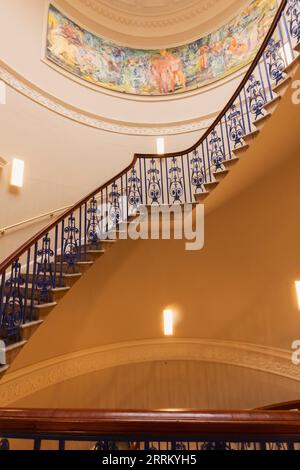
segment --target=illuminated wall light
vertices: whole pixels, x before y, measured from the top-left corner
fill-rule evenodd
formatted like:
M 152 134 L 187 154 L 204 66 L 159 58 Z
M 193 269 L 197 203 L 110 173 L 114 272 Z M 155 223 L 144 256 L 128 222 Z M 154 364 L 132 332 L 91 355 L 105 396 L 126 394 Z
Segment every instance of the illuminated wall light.
M 300 311 L 300 281 L 295 281 L 296 295 L 297 295 L 298 307 Z
M 17 159 L 13 159 L 12 167 L 12 171 L 10 184 L 13 186 L 17 187 L 21 187 L 23 186 L 24 174 L 24 161 L 22 160 Z
M 160 155 L 164 155 L 165 153 L 165 139 L 163 138 L 157 138 L 156 140 L 157 150 L 157 154 Z
M 164 323 L 164 335 L 167 336 L 172 336 L 173 334 L 173 311 L 168 309 L 167 309 L 163 311 Z

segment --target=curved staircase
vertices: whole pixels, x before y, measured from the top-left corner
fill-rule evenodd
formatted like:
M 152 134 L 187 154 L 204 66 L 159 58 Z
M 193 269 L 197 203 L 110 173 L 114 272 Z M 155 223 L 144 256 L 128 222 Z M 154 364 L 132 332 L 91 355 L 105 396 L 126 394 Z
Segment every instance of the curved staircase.
M 246 158 L 248 149 L 263 131 L 265 124 L 270 120 L 282 97 L 291 84 L 300 62 L 300 2 L 296 0 L 283 0 L 272 25 L 258 53 L 238 89 L 204 136 L 192 147 L 183 151 L 162 156 L 136 154 L 131 164 L 123 171 L 68 210 L 22 246 L 0 265 L 1 284 L 0 289 L 0 337 L 5 343 L 6 364 L 0 367 L 0 379 L 38 327 L 89 268 L 110 250 L 126 230 L 128 223 L 140 215 L 140 207 L 166 206 L 204 203 L 241 158 Z

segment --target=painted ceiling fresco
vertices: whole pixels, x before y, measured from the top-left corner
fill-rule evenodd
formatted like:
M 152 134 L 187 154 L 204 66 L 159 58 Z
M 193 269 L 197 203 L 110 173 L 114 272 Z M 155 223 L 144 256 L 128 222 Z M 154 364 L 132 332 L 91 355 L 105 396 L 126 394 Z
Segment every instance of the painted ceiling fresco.
M 162 50 L 149 50 L 135 49 L 122 46 L 100 37 L 80 27 L 52 5 L 49 6 L 46 58 L 76 76 L 92 84 L 114 91 L 137 95 L 166 95 L 194 90 L 198 88 L 221 79 L 247 65 L 253 58 L 257 52 L 272 22 L 277 10 L 277 0 L 252 0 L 248 7 L 231 21 L 214 32 L 189 44 Z

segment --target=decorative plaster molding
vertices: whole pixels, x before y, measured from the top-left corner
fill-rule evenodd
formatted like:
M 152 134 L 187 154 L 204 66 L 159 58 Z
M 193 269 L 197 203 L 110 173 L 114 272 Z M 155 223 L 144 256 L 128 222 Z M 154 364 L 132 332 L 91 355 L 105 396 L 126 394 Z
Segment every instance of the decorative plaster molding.
M 156 7 L 158 14 L 151 18 L 145 17 L 146 13 L 145 8 L 141 10 L 141 2 L 139 1 L 138 9 L 139 11 L 138 15 L 131 14 L 112 5 L 111 1 L 109 6 L 100 0 L 78 0 L 78 2 L 89 9 L 94 13 L 98 14 L 105 18 L 112 20 L 118 23 L 133 27 L 152 29 L 155 28 L 162 28 L 175 25 L 188 21 L 196 16 L 202 17 L 201 16 L 210 9 L 215 8 L 217 4 L 221 4 L 222 0 L 204 0 L 199 5 L 199 1 L 193 1 L 184 8 L 181 8 L 180 11 L 172 11 L 173 0 L 164 0 L 160 8 Z M 172 13 L 168 15 L 159 14 L 160 11 L 168 7 Z
M 120 122 L 111 120 L 86 112 L 64 102 L 42 90 L 25 79 L 0 61 L 0 79 L 13 89 L 46 108 L 64 117 L 84 125 L 110 132 L 129 135 L 151 136 L 162 135 L 173 135 L 192 132 L 207 129 L 215 119 L 217 113 L 203 119 L 192 121 L 187 121 L 180 124 L 165 126 L 155 126 L 143 124 L 139 127 L 134 124 Z
M 114 367 L 130 364 L 158 361 L 173 361 L 178 360 L 197 361 L 224 364 L 247 368 L 288 378 L 300 382 L 300 367 L 293 365 L 291 361 L 291 352 L 289 351 L 252 344 L 229 341 L 202 339 L 157 339 L 155 340 L 133 341 L 113 344 L 67 354 L 6 374 L 0 383 L 0 406 L 6 407 L 23 398 L 46 388 L 79 376 Z

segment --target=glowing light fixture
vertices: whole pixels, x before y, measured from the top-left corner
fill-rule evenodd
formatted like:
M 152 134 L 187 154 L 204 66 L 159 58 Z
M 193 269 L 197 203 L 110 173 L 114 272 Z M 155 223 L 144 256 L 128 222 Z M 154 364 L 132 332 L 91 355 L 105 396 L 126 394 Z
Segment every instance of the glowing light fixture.
M 300 309 L 300 281 L 295 281 L 295 285 L 297 297 L 299 311 Z
M 157 138 L 156 141 L 157 149 L 157 153 L 158 155 L 162 155 L 165 154 L 165 139 L 163 138 Z
M 18 187 L 22 187 L 23 186 L 24 172 L 24 161 L 22 160 L 17 159 L 13 159 L 12 167 L 11 180 L 10 182 L 12 186 Z
M 163 313 L 164 319 L 164 335 L 167 336 L 172 336 L 173 334 L 173 311 L 169 309 L 165 309 Z

